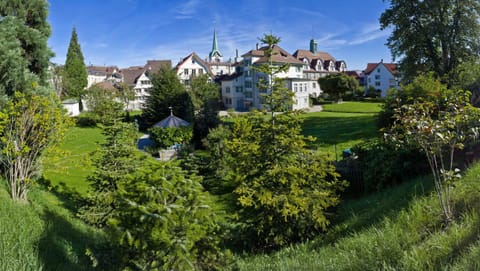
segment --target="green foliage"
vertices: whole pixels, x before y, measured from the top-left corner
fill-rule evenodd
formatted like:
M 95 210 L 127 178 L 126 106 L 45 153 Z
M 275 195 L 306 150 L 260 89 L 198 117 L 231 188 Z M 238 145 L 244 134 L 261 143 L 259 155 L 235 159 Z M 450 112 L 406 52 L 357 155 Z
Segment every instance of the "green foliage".
M 333 165 L 329 163 L 325 157 L 306 149 L 306 141 L 312 140 L 300 134 L 300 121 L 295 114 L 286 113 L 277 115 L 274 124 L 262 114 L 254 114 L 244 117 L 234 118 L 231 137 L 224 141 L 224 154 L 220 162 L 225 167 L 226 171 L 225 179 L 236 187 L 233 192 L 237 202 L 236 215 L 240 224 L 244 224 L 244 229 L 251 238 L 247 245 L 265 249 L 284 245 L 294 241 L 303 240 L 311 237 L 320 231 L 325 229 L 329 222 L 325 211 L 339 202 L 337 191 L 342 189 L 344 184 L 338 180 Z
M 332 104 L 328 104 L 322 105 L 322 112 L 329 112 L 350 113 L 378 113 L 381 111 L 383 103 L 363 102 L 344 102 L 342 103 Z
M 153 75 L 151 79 L 153 86 L 149 91 L 149 96 L 147 96 L 144 107 L 142 117 L 147 127 L 151 127 L 155 123 L 169 116 L 171 112 L 169 107 L 172 107 L 175 115 L 190 122 L 193 118 L 193 112 L 191 99 L 184 86 L 179 80 L 175 71 L 168 68 L 161 68 L 159 72 Z
M 478 137 L 478 130 L 480 126 L 480 110 L 469 105 L 469 93 L 458 91 L 447 91 L 442 93 L 441 102 L 436 103 L 428 101 L 424 102 L 417 102 L 397 108 L 394 116 L 395 122 L 387 136 L 392 141 L 402 145 L 406 143 L 415 144 L 422 149 L 426 156 L 433 175 L 436 190 L 439 201 L 445 219 L 448 223 L 452 220 L 453 212 L 451 205 L 450 192 L 451 188 L 456 180 L 460 179 L 459 170 L 454 163 L 455 149 L 462 149 L 466 143 Z
M 214 255 L 220 253 L 215 247 L 215 242 L 206 241 L 214 236 L 209 236 L 215 230 L 214 213 L 209 207 L 207 197 L 202 190 L 199 177 L 187 176 L 182 170 L 172 163 L 160 163 L 153 161 L 147 165 L 141 168 L 134 176 L 120 183 L 119 192 L 115 194 L 115 199 L 119 204 L 119 210 L 109 224 L 114 228 L 114 237 L 125 250 L 124 261 L 132 270 L 193 270 L 197 269 L 214 270 L 220 268 L 221 260 Z
M 79 103 L 80 111 L 83 111 L 82 99 L 85 94 L 85 89 L 88 83 L 87 78 L 88 77 L 83 55 L 78 40 L 78 38 L 75 27 L 74 29 L 73 27 L 70 41 L 65 63 L 63 75 L 63 83 L 65 91 L 65 95 L 68 97 L 76 98 Z
M 319 77 L 318 82 L 324 92 L 328 94 L 333 100 L 337 101 L 341 101 L 343 96 L 348 92 L 354 92 L 359 87 L 358 82 L 355 78 L 342 73 L 337 74 L 333 74 L 323 77 Z
M 118 95 L 117 91 L 105 89 L 97 85 L 94 85 L 88 89 L 86 93 L 86 102 L 88 106 L 88 110 L 93 113 L 96 117 L 96 121 L 105 125 L 110 125 L 121 118 L 122 113 L 124 106 L 123 102 L 118 101 Z
M 169 128 L 153 127 L 149 129 L 150 139 L 154 141 L 156 147 L 163 149 L 166 149 L 176 144 L 182 144 L 190 142 L 192 138 L 192 129 L 189 125 L 185 127 L 171 127 Z
M 374 139 L 356 145 L 351 149 L 357 157 L 358 165 L 360 169 L 362 179 L 363 189 L 368 192 L 380 190 L 407 180 L 412 177 L 427 173 L 428 169 L 427 162 L 421 152 L 413 146 L 407 145 L 397 146 L 381 139 Z
M 50 26 L 47 20 L 48 14 L 48 3 L 44 0 L 13 0 L 9 1 L 1 1 L 0 6 L 0 34 L 0 38 L 3 42 L 0 46 L 0 58 L 4 64 L 11 63 L 10 69 L 18 71 L 23 68 L 24 73 L 30 73 L 37 76 L 41 85 L 46 85 L 47 73 L 47 69 L 49 61 L 53 54 L 47 45 L 47 40 L 51 33 Z M 18 72 L 16 79 L 8 75 L 4 77 L 1 73 L 2 82 L 19 79 L 22 75 Z M 24 88 L 14 88 L 7 91 L 11 94 L 16 91 L 20 91 Z M 22 60 L 16 58 L 21 55 Z M 13 45 L 15 49 L 11 50 Z
M 81 209 L 79 214 L 85 221 L 98 227 L 103 227 L 116 210 L 117 206 L 113 194 L 117 191 L 119 182 L 123 181 L 128 178 L 136 169 L 139 164 L 139 158 L 137 158 L 136 141 L 136 129 L 133 124 L 120 122 L 116 122 L 114 125 L 104 127 L 103 133 L 105 140 L 100 149 L 96 151 L 96 156 L 93 161 L 96 167 L 94 173 L 87 178 L 92 192 L 88 199 L 88 204 Z
M 480 46 L 480 26 L 479 21 L 480 3 L 475 0 L 456 1 L 452 0 L 427 0 L 423 1 L 409 0 L 390 0 L 390 7 L 381 14 L 380 21 L 382 30 L 393 26 L 393 31 L 387 41 L 387 45 L 390 49 L 394 58 L 400 57 L 400 68 L 405 80 L 409 81 L 419 74 L 432 71 L 438 77 L 448 77 L 450 72 L 463 62 L 478 58 L 478 53 Z
M 194 78 L 190 86 L 189 92 L 195 111 L 193 133 L 193 137 L 197 146 L 201 146 L 201 140 L 205 138 L 208 134 L 210 129 L 215 128 L 219 123 L 218 112 L 220 109 L 221 104 L 220 93 L 220 87 L 216 84 L 207 80 L 209 80 L 207 75 L 203 75 Z
M 39 169 L 39 162 L 40 158 L 46 149 L 59 140 L 63 134 L 68 123 L 64 116 L 64 112 L 58 100 L 55 96 L 49 96 L 27 95 L 17 92 L 7 105 L 0 113 L 0 153 L 2 156 L 1 162 L 5 165 L 4 172 L 9 191 L 13 199 L 18 200 L 27 200 L 27 194 L 28 190 L 34 181 Z
M 441 99 L 442 93 L 446 92 L 447 86 L 441 83 L 438 79 L 434 77 L 433 73 L 427 73 L 429 74 L 417 76 L 409 85 L 403 85 L 401 90 L 391 89 L 387 94 L 383 108 L 379 115 L 379 120 L 378 124 L 379 128 L 388 128 L 393 124 L 394 120 L 393 116 L 396 108 L 406 105 L 412 104 L 417 101 L 428 101 L 436 103 L 441 103 Z

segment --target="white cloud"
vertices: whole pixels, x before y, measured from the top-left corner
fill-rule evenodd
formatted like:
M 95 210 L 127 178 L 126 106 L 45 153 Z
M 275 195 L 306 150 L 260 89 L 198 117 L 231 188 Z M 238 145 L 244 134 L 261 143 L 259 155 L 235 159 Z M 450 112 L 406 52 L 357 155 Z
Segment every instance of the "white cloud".
M 185 3 L 175 8 L 175 18 L 178 19 L 187 19 L 192 18 L 192 16 L 196 13 L 197 7 L 199 3 L 199 0 L 190 0 Z
M 349 43 L 349 45 L 358 45 L 363 44 L 370 41 L 386 37 L 390 34 L 390 31 L 386 30 L 381 30 L 379 25 L 377 24 L 379 23 L 368 23 L 370 24 L 365 24 L 360 30 L 359 34 L 352 39 Z

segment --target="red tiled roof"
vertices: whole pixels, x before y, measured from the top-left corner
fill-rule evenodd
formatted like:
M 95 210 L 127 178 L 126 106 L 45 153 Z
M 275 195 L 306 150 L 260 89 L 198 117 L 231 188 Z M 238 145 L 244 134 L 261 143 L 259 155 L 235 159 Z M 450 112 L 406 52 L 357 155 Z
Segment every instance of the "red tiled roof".
M 121 71 L 123 78 L 124 83 L 129 84 L 127 85 L 132 85 L 136 84 L 136 80 L 143 74 L 145 70 L 144 67 L 128 67 L 130 68 L 122 69 Z
M 88 74 L 97 75 L 107 75 L 111 74 L 115 71 L 117 71 L 119 70 L 117 66 L 96 66 L 90 65 L 86 67 Z
M 274 45 L 272 51 L 273 49 L 272 61 L 276 63 L 281 63 L 298 64 L 303 65 L 303 62 L 297 59 L 289 53 L 277 45 Z M 251 56 L 260 57 L 258 61 L 255 62 L 258 63 L 264 63 L 268 62 L 268 58 L 265 55 L 265 50 L 269 47 L 263 46 L 265 47 L 260 48 L 257 50 L 252 50 L 241 56 L 243 57 L 247 56 Z
M 102 81 L 104 82 L 100 82 L 94 85 L 97 86 L 103 89 L 108 90 L 117 90 L 117 89 L 114 84 L 113 82 L 109 81 Z
M 397 64 L 393 63 L 385 63 L 382 62 L 378 63 L 369 63 L 368 62 L 367 67 L 364 72 L 366 74 L 370 74 L 377 66 L 381 64 L 386 67 L 387 70 L 394 75 L 395 75 L 398 73 L 397 68 Z
M 150 71 L 148 72 L 154 73 L 158 71 L 162 68 L 164 68 L 171 69 L 172 65 L 172 64 L 171 60 L 147 60 L 147 62 L 145 66 L 144 65 L 145 70 Z
M 315 59 L 321 59 L 322 61 L 331 60 L 335 61 L 335 59 L 333 56 L 326 52 L 316 52 L 314 55 L 311 51 L 307 50 L 303 50 L 299 49 L 292 55 L 298 59 L 302 59 L 306 58 L 310 61 L 314 60 Z

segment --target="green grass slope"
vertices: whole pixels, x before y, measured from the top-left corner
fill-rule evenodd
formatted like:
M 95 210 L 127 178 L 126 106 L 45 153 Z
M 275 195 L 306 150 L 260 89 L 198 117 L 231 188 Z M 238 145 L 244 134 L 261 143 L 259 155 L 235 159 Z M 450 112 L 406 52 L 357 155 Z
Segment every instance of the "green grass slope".
M 442 221 L 436 195 L 431 193 L 421 197 L 422 192 L 432 190 L 418 185 L 424 183 L 429 185 L 432 180 L 417 180 L 378 194 L 349 202 L 339 207 L 339 215 L 344 220 L 337 221 L 325 238 L 290 247 L 270 255 L 258 255 L 243 257 L 239 262 L 241 270 L 403 270 L 480 270 L 480 183 L 477 179 L 480 175 L 480 164 L 471 168 L 454 190 L 455 209 L 457 213 L 457 219 L 447 227 Z

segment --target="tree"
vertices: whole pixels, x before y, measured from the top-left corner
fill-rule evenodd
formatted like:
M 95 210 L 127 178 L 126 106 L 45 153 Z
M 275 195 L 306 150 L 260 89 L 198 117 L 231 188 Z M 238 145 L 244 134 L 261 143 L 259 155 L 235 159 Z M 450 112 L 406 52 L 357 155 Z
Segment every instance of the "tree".
M 2 158 L 1 162 L 5 165 L 5 175 L 9 191 L 13 199 L 27 201 L 27 193 L 39 169 L 39 160 L 45 150 L 60 138 L 63 133 L 68 122 L 64 117 L 64 112 L 59 102 L 53 94 L 50 96 L 41 96 L 33 94 L 23 94 L 17 92 L 7 105 L 0 113 L 0 153 Z
M 194 120 L 193 137 L 198 146 L 200 144 L 202 139 L 208 135 L 210 129 L 215 128 L 219 123 L 218 113 L 221 105 L 220 100 L 220 87 L 216 84 L 207 80 L 209 80 L 207 75 L 203 75 L 197 77 L 192 80 L 191 86 L 189 93 L 192 101 L 195 114 L 194 115 Z
M 217 248 L 218 242 L 214 234 L 217 227 L 213 210 L 209 206 L 207 196 L 203 191 L 199 177 L 189 176 L 173 163 L 162 163 L 150 160 L 131 178 L 119 183 L 118 193 L 115 194 L 115 200 L 119 205 L 119 210 L 110 221 L 112 237 L 124 250 L 122 254 L 125 265 L 136 270 L 219 270 L 225 263 L 223 252 Z
M 124 106 L 125 110 L 126 120 L 129 121 L 130 117 L 130 111 L 129 106 L 130 108 L 130 102 L 134 101 L 135 99 L 135 90 L 132 88 L 127 85 L 129 84 L 124 83 L 120 83 L 117 85 L 118 89 L 118 96 L 122 102 Z
M 83 106 L 82 99 L 85 94 L 86 90 L 87 82 L 88 84 L 87 77 L 88 77 L 83 55 L 78 41 L 77 33 L 75 28 L 73 28 L 69 46 L 65 63 L 63 76 L 63 80 L 65 91 L 67 96 L 76 98 L 79 103 L 79 107 L 80 111 L 83 111 Z
M 466 143 L 478 137 L 478 130 L 480 126 L 480 110 L 469 105 L 469 92 L 447 90 L 442 92 L 439 102 L 423 101 L 416 101 L 412 104 L 406 104 L 396 109 L 394 117 L 395 122 L 387 135 L 390 140 L 398 144 L 413 143 L 422 149 L 426 156 L 433 176 L 436 191 L 444 218 L 447 223 L 453 220 L 453 212 L 451 204 L 451 188 L 458 179 L 460 179 L 459 169 L 454 167 L 455 150 L 463 148 Z
M 192 102 L 183 84 L 181 84 L 174 70 L 167 68 L 161 68 L 160 71 L 154 74 L 151 81 L 153 86 L 149 91 L 149 95 L 146 100 L 143 111 L 143 118 L 147 126 L 149 127 L 155 123 L 165 118 L 171 114 L 169 107 L 172 107 L 175 115 L 187 121 L 191 121 L 193 117 Z
M 87 90 L 85 95 L 87 104 L 90 112 L 94 114 L 99 122 L 105 125 L 111 125 L 117 120 L 121 118 L 121 114 L 123 110 L 124 106 L 122 102 L 118 101 L 118 94 L 116 90 L 105 89 L 98 85 L 93 85 Z
M 87 178 L 92 192 L 89 196 L 87 204 L 81 208 L 79 215 L 87 222 L 98 227 L 104 227 L 108 221 L 118 209 L 118 205 L 114 200 L 114 194 L 118 189 L 119 183 L 131 177 L 131 176 L 141 164 L 142 160 L 137 153 L 136 146 L 136 127 L 130 123 L 116 122 L 111 125 L 104 126 L 103 133 L 105 136 L 105 141 L 95 153 L 94 163 L 96 167 L 92 175 Z
M 420 73 L 431 71 L 439 78 L 448 77 L 450 72 L 457 66 L 463 62 L 478 58 L 478 54 L 480 47 L 480 25 L 479 20 L 480 2 L 473 0 L 426 0 L 422 1 L 412 0 L 390 0 L 390 7 L 381 14 L 380 21 L 382 30 L 393 26 L 393 31 L 387 41 L 387 45 L 390 49 L 394 58 L 399 58 L 400 69 L 404 77 L 408 81 Z
M 318 80 L 319 84 L 324 92 L 328 94 L 333 99 L 337 102 L 341 101 L 343 96 L 349 91 L 353 92 L 359 87 L 358 82 L 355 78 L 342 73 L 338 74 L 332 74 L 325 77 L 320 77 Z
M 40 85 L 46 85 L 47 72 L 47 68 L 49 64 L 49 59 L 54 55 L 46 44 L 51 31 L 49 23 L 47 22 L 48 12 L 48 3 L 44 0 L 12 0 L 10 1 L 1 1 L 0 6 L 0 25 L 6 23 L 8 27 L 0 30 L 0 40 L 10 43 L 17 43 L 22 56 L 25 62 L 25 67 L 27 71 L 38 76 Z M 15 34 L 7 39 L 1 36 L 6 33 Z M 15 91 L 21 91 L 21 88 L 12 90 Z M 19 68 L 15 65 L 10 67 L 13 68 Z M 2 51 L 2 46 L 0 46 L 0 51 Z M 4 59 L 2 56 L 0 59 Z
M 332 164 L 321 155 L 306 148 L 306 143 L 314 139 L 302 136 L 299 112 L 291 110 L 292 100 L 292 93 L 285 89 L 282 80 L 276 76 L 278 72 L 283 71 L 287 65 L 274 66 L 271 59 L 259 69 L 269 77 L 258 85 L 268 93 L 265 98 L 266 106 L 271 112 L 254 112 L 244 116 L 234 117 L 231 133 L 224 138 L 216 141 L 222 146 L 212 146 L 214 153 L 222 155 L 216 162 L 220 178 L 233 187 L 234 209 L 243 233 L 242 239 L 250 240 L 248 245 L 263 249 L 268 249 L 311 237 L 320 231 L 325 229 L 329 222 L 325 211 L 339 202 L 337 191 L 343 189 L 344 183 L 338 180 L 338 176 Z M 274 47 L 279 38 L 267 34 L 261 41 L 267 44 L 267 55 L 270 59 Z

